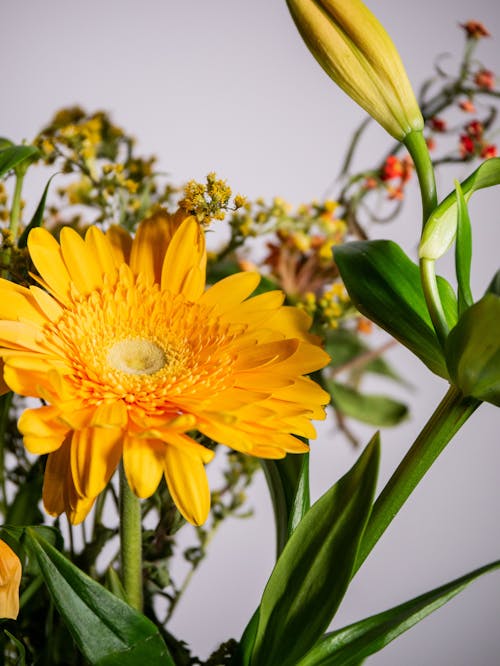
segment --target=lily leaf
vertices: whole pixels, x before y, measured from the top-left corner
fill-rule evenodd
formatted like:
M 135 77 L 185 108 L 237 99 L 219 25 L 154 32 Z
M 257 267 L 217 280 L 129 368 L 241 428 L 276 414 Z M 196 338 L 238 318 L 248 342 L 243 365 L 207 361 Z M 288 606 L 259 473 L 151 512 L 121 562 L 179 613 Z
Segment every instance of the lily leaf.
M 500 270 L 498 271 L 497 271 L 489 285 L 487 291 L 487 293 L 492 293 L 498 296 L 500 296 Z
M 349 583 L 359 544 L 372 504 L 376 481 L 379 455 L 379 438 L 376 434 L 352 469 L 324 494 L 307 512 L 290 537 L 268 581 L 261 600 L 258 627 L 250 664 L 254 666 L 296 666 L 297 662 L 319 639 L 334 615 Z
M 298 455 L 288 456 L 280 460 L 264 459 L 260 460 L 270 492 L 274 513 L 276 532 L 276 539 L 277 557 L 281 553 L 288 539 L 290 525 L 296 494 L 302 471 L 302 454 Z
M 36 558 L 52 598 L 81 652 L 93 666 L 134 666 L 139 663 L 171 666 L 175 665 L 156 626 L 143 615 L 126 604 L 85 574 L 31 528 L 26 528 L 24 544 Z
M 466 202 L 461 189 L 460 184 L 456 181 L 457 213 L 457 233 L 455 251 L 455 261 L 458 290 L 457 288 L 458 311 L 459 317 L 474 302 L 470 287 L 470 277 L 472 253 L 472 240 L 471 225 Z
M 328 634 L 302 659 L 298 662 L 297 666 L 354 666 L 368 656 L 382 649 L 390 642 L 422 620 L 428 615 L 442 606 L 463 590 L 469 583 L 483 575 L 500 567 L 500 561 L 495 561 L 436 589 L 386 611 L 363 620 Z
M 332 397 L 333 404 L 342 413 L 359 421 L 379 427 L 395 426 L 403 421 L 408 416 L 408 406 L 388 396 L 362 394 L 353 388 L 332 380 L 326 380 L 325 384 Z
M 421 359 L 434 373 L 446 378 L 448 377 L 444 356 L 430 319 L 421 285 L 419 267 L 412 262 L 398 245 L 391 241 L 378 240 L 376 241 L 358 241 L 340 245 L 334 249 L 334 257 L 352 302 L 359 311 L 392 335 Z M 457 307 L 452 287 L 442 278 L 438 278 L 438 286 L 448 324 L 454 327 L 457 317 Z
M 301 471 L 290 513 L 288 531 L 289 536 L 291 535 L 302 519 L 310 508 L 309 464 L 309 452 L 302 455 L 302 462 Z
M 419 248 L 419 257 L 435 260 L 441 257 L 451 246 L 454 240 L 457 228 L 458 206 L 456 195 L 454 190 L 436 207 L 426 223 Z M 478 190 L 500 184 L 500 158 L 496 157 L 487 160 L 480 165 L 466 180 L 461 183 L 461 188 L 465 202 L 468 202 L 473 193 Z
M 12 169 L 14 169 L 28 160 L 33 159 L 38 155 L 39 151 L 35 146 L 21 145 L 16 146 L 9 146 L 0 151 L 0 177 Z
M 453 382 L 466 396 L 470 395 L 478 399 L 500 406 L 500 296 L 488 292 L 483 298 L 466 310 L 453 330 L 449 334 L 446 345 L 446 355 L 449 372 Z

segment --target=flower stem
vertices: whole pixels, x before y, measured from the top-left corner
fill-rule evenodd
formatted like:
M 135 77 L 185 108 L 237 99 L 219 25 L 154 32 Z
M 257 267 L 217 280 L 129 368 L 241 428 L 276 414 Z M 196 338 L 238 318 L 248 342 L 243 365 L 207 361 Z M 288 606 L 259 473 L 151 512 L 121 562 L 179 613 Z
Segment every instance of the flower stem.
M 404 142 L 413 159 L 418 177 L 421 195 L 422 205 L 423 230 L 431 214 L 438 204 L 434 169 L 426 143 L 422 132 L 412 132 L 405 138 Z M 421 259 L 420 264 L 420 272 L 423 291 L 430 317 L 440 343 L 443 345 L 449 331 L 439 293 L 435 269 L 435 262 L 427 259 Z
M 420 188 L 422 203 L 422 211 L 423 223 L 422 227 L 424 227 L 429 216 L 435 208 L 437 204 L 437 192 L 433 165 L 425 139 L 421 131 L 412 131 L 404 138 L 404 143 L 412 158 L 415 166 Z
M 140 499 L 130 490 L 122 462 L 119 469 L 120 479 L 120 538 L 121 572 L 122 581 L 129 605 L 142 612 L 143 601 L 142 580 L 142 539 Z
M 456 387 L 450 386 L 449 390 L 380 494 L 373 507 L 360 547 L 354 571 L 357 571 L 412 492 L 451 439 L 482 402 L 478 399 L 463 395 Z

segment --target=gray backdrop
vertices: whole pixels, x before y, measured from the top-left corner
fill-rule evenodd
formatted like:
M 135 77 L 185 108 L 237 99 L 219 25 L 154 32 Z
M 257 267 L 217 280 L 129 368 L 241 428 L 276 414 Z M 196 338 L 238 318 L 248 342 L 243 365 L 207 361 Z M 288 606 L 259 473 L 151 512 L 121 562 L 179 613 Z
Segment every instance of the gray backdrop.
M 350 133 L 365 115 L 328 80 L 304 47 L 288 15 L 284 0 L 211 0 L 158 0 L 97 2 L 2 0 L 0 7 L 2 80 L 0 134 L 16 140 L 31 139 L 58 107 L 78 103 L 90 110 L 102 108 L 112 112 L 115 121 L 137 136 L 143 153 L 156 153 L 176 184 L 191 178 L 202 179 L 212 169 L 228 180 L 233 189 L 251 197 L 280 195 L 295 204 L 323 196 L 335 176 Z M 443 583 L 500 556 L 498 419 L 494 409 L 484 405 L 440 458 L 355 579 L 340 610 L 335 627 L 378 612 Z M 240 634 L 257 603 L 273 562 L 274 543 L 271 510 L 263 479 L 258 480 L 250 496 L 257 516 L 250 521 L 230 521 L 220 532 L 205 563 L 174 617 L 170 629 L 190 643 L 204 657 L 221 641 Z M 373 665 L 493 666 L 500 663 L 500 574 L 488 576 L 369 661 Z M 463 39 L 457 24 L 471 18 L 483 21 L 495 37 L 484 42 L 479 53 L 489 67 L 500 72 L 500 15 L 496 0 L 448 0 L 413 3 L 390 0 L 372 0 L 368 3 L 394 38 L 416 87 L 429 72 L 435 55 L 444 51 L 459 53 Z M 401 348 L 391 351 L 390 358 L 417 388 L 403 397 L 412 402 L 412 418 L 399 429 L 383 431 L 382 484 L 388 477 L 447 388 Z M 483 192 L 473 206 L 475 240 L 474 289 L 479 296 L 498 264 L 498 192 Z M 358 456 L 328 421 L 312 448 L 312 489 L 317 498 Z M 420 220 L 418 199 L 413 195 L 397 223 L 369 230 L 374 236 L 395 238 L 413 253 Z M 373 126 L 359 165 L 371 165 L 370 149 L 376 157 L 389 145 L 384 132 Z M 442 195 L 450 189 L 453 178 L 467 175 L 469 167 L 459 167 L 445 173 L 440 182 Z M 28 190 L 38 197 L 45 177 L 29 176 Z M 371 428 L 356 428 L 364 442 L 371 436 Z

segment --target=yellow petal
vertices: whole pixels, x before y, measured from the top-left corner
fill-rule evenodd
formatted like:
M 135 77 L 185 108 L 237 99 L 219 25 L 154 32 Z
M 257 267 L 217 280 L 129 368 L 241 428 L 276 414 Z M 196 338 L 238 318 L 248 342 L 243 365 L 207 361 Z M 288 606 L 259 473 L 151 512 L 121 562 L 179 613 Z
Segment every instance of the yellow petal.
M 40 343 L 41 331 L 39 327 L 32 323 L 4 320 L 0 320 L 0 345 L 9 348 L 23 350 L 23 349 L 44 352 L 44 348 Z
M 19 590 L 22 572 L 21 562 L 15 552 L 4 541 L 0 540 L 0 618 L 5 619 L 16 619 L 19 612 Z
M 261 294 L 247 300 L 231 309 L 229 315 L 232 322 L 244 323 L 251 327 L 261 326 L 263 324 L 267 325 L 269 317 L 273 315 L 275 311 L 279 309 L 283 302 L 285 296 L 282 291 L 273 291 Z
M 123 443 L 123 431 L 119 428 L 89 428 L 74 432 L 71 445 L 71 471 L 76 491 L 81 496 L 87 498 L 95 498 L 105 487 L 116 469 L 122 453 Z
M 57 321 L 63 313 L 63 309 L 56 300 L 45 291 L 36 286 L 31 286 L 30 289 L 31 294 L 41 310 L 45 313 L 46 317 L 52 321 Z
M 161 288 L 174 294 L 181 293 L 189 300 L 196 300 L 202 294 L 191 291 L 200 284 L 188 279 L 191 269 L 198 269 L 204 272 L 206 264 L 205 237 L 195 218 L 189 217 L 178 228 L 169 244 L 163 264 L 161 278 Z
M 59 415 L 59 411 L 56 407 L 50 406 L 43 406 L 36 409 L 28 409 L 24 411 L 19 420 L 18 427 L 24 438 L 24 443 L 27 449 L 32 453 L 39 455 L 49 453 L 58 449 L 62 444 L 67 434 L 68 429 L 57 421 Z
M 70 454 L 71 434 L 65 440 L 60 448 L 52 453 L 48 456 L 44 474 L 44 479 L 42 497 L 45 509 L 51 516 L 58 516 L 65 510 L 64 495 L 64 489 L 68 479 L 71 475 L 69 460 L 70 460 Z
M 67 304 L 69 303 L 70 286 L 70 277 L 66 266 L 62 257 L 59 245 L 52 235 L 43 228 L 35 228 L 30 233 L 28 237 L 28 247 L 31 258 L 40 275 L 50 290 L 56 297 L 60 301 Z
M 197 456 L 186 453 L 176 446 L 167 446 L 164 457 L 164 474 L 171 496 L 180 512 L 188 522 L 194 525 L 201 525 L 206 521 L 210 507 L 210 492 L 205 470 L 201 459 Z
M 0 288 L 0 318 L 14 321 L 29 320 L 41 326 L 49 322 L 37 306 L 30 293 L 23 295 L 17 292 L 9 290 L 9 291 Z
M 99 267 L 101 275 L 114 275 L 119 264 L 117 257 L 108 237 L 96 226 L 91 226 L 87 231 L 85 237 L 85 242 L 91 253 L 94 257 Z
M 60 234 L 60 245 L 62 256 L 72 281 L 81 294 L 87 294 L 96 289 L 102 286 L 102 274 L 99 265 L 89 247 L 75 230 L 70 227 L 63 227 Z
M 256 345 L 252 348 L 242 350 L 234 365 L 235 371 L 240 372 L 248 370 L 260 369 L 264 367 L 280 363 L 290 358 L 296 351 L 299 345 L 298 340 L 294 339 L 286 340 Z
M 155 283 L 160 284 L 163 262 L 171 237 L 170 227 L 165 217 L 157 215 L 142 221 L 137 230 L 132 246 L 130 258 L 130 266 L 135 275 L 141 274 L 148 285 Z
M 140 498 L 146 498 L 152 495 L 157 488 L 162 476 L 164 456 L 166 446 L 161 442 L 153 440 L 147 440 L 127 437 L 124 444 L 123 455 L 123 460 L 125 471 L 129 485 L 133 492 Z
M 132 237 L 121 227 L 114 225 L 109 228 L 106 234 L 107 239 L 108 239 L 117 264 L 126 263 L 129 261 L 132 245 Z
M 223 312 L 230 311 L 236 306 L 246 299 L 253 292 L 260 282 L 260 274 L 253 272 L 241 272 L 229 276 L 221 280 L 207 290 L 199 299 L 199 303 L 211 307 L 216 307 L 218 312 Z

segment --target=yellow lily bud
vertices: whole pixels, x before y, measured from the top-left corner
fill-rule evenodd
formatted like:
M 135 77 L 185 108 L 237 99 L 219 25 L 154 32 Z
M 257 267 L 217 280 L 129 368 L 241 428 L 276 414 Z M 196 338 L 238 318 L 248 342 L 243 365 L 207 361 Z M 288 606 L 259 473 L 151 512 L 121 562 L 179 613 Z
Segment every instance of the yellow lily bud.
M 18 557 L 10 547 L 5 542 L 0 540 L 0 618 L 16 619 L 19 612 L 19 590 L 22 572 L 21 563 Z
M 396 139 L 401 140 L 412 131 L 423 130 L 423 118 L 399 55 L 391 39 L 379 21 L 360 0 L 287 0 L 288 7 L 299 31 L 309 49 L 326 72 L 346 93 L 386 129 Z

